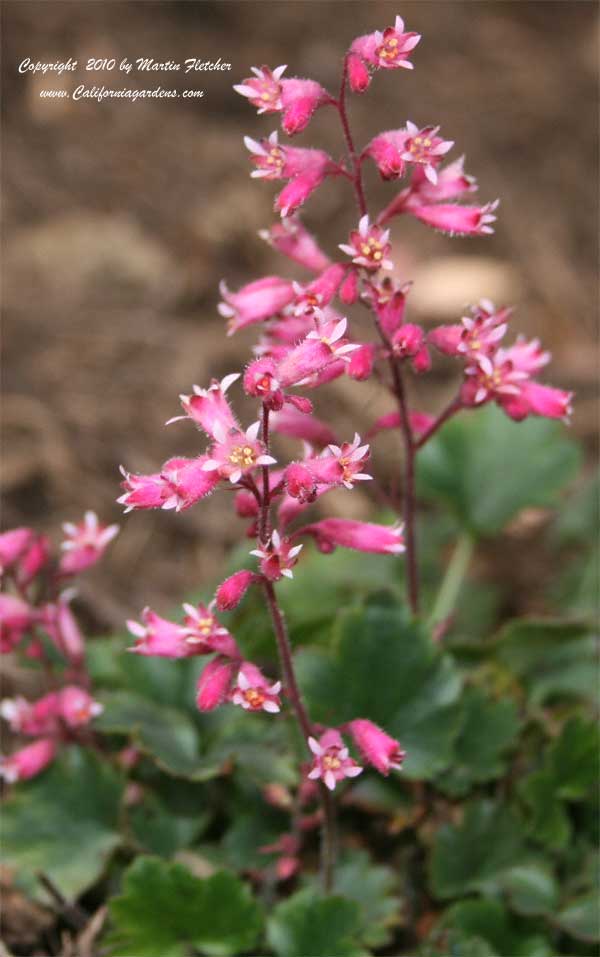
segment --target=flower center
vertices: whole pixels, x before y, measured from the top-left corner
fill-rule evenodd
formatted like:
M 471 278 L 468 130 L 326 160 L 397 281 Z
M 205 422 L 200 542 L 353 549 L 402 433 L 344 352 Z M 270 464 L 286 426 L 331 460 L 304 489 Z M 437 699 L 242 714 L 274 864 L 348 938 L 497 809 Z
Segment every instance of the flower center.
M 432 140 L 426 136 L 416 135 L 411 141 L 409 147 L 409 151 L 417 161 L 427 158 L 428 151 L 432 145 Z
M 256 458 L 255 452 L 251 446 L 247 445 L 245 446 L 237 446 L 232 449 L 229 455 L 229 460 L 231 464 L 238 467 L 247 468 L 251 467 L 254 463 Z
M 244 697 L 251 707 L 252 708 L 261 708 L 266 698 L 265 694 L 261 691 L 253 688 L 251 688 L 244 691 Z
M 282 150 L 279 148 L 275 147 L 270 150 L 268 157 L 265 158 L 266 164 L 271 167 L 283 168 L 284 162 L 284 156 Z
M 360 245 L 360 251 L 362 255 L 378 263 L 383 257 L 383 248 L 381 243 L 373 237 L 370 237 Z
M 339 758 L 335 755 L 325 754 L 322 760 L 323 765 L 326 770 L 338 770 L 341 766 L 341 762 Z

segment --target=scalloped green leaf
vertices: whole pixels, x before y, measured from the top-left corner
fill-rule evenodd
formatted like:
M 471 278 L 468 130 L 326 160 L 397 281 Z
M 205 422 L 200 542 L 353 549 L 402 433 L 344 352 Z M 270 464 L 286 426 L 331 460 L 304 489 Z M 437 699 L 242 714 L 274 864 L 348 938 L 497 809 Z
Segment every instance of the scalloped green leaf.
M 557 924 L 570 935 L 580 940 L 593 943 L 600 941 L 600 901 L 597 891 L 593 891 L 570 902 L 560 910 L 556 917 Z
M 454 745 L 454 754 L 451 766 L 438 780 L 438 786 L 447 793 L 457 796 L 465 795 L 473 785 L 499 777 L 505 768 L 504 754 L 516 741 L 520 725 L 516 703 L 509 699 L 494 701 L 478 688 L 468 688 L 462 696 L 462 720 L 460 729 Z
M 547 765 L 556 783 L 556 793 L 561 799 L 575 801 L 584 798 L 591 793 L 596 782 L 600 756 L 600 730 L 594 721 L 587 721 L 579 716 L 573 716 L 564 726 L 559 737 L 552 742 L 548 750 Z
M 473 892 L 485 892 L 497 888 L 502 875 L 517 863 L 522 852 L 523 835 L 520 821 L 512 810 L 487 800 L 480 800 L 467 805 L 462 823 L 458 825 L 443 825 L 436 834 L 430 861 L 430 883 L 435 896 L 442 899 L 457 897 Z
M 401 919 L 402 903 L 398 895 L 398 878 L 391 868 L 373 863 L 366 851 L 348 852 L 337 865 L 335 871 L 332 892 L 355 902 L 360 914 L 360 928 L 359 935 L 362 942 L 372 948 L 381 947 L 389 943 L 392 937 L 393 928 L 399 924 Z
M 523 619 L 509 621 L 496 636 L 494 644 L 496 658 L 521 680 L 533 705 L 541 705 L 558 698 L 580 698 L 593 701 L 597 698 L 597 685 L 596 676 L 599 642 L 587 623 L 563 621 L 555 619 Z
M 98 697 L 104 706 L 104 710 L 97 720 L 96 727 L 103 732 L 130 735 L 137 748 L 155 760 L 160 768 L 170 774 L 196 780 L 207 780 L 220 774 L 220 765 L 200 756 L 198 745 L 198 732 L 189 717 L 183 712 L 151 701 L 132 691 L 102 692 Z
M 100 761 L 93 752 L 71 747 L 63 753 L 47 771 L 31 781 L 21 783 L 3 805 L 2 818 L 2 862 L 15 871 L 18 883 L 32 896 L 42 900 L 48 900 L 36 878 L 38 872 L 44 872 L 67 899 L 75 898 L 94 884 L 104 870 L 108 859 L 121 840 L 118 831 L 119 808 L 123 787 L 123 780 L 108 763 Z
M 444 503 L 453 513 L 463 527 L 475 535 L 486 536 L 497 534 L 523 508 L 529 506 L 553 506 L 557 504 L 561 492 L 577 472 L 580 462 L 580 453 L 576 445 L 565 436 L 563 427 L 547 420 L 532 418 L 519 423 L 514 422 L 493 405 L 452 420 L 423 449 L 417 459 L 417 489 L 422 497 Z M 507 462 L 515 463 L 513 468 L 506 468 Z M 495 480 L 501 474 L 502 481 Z
M 452 659 L 434 642 L 421 623 L 411 620 L 403 607 L 392 604 L 373 604 L 363 608 L 347 610 L 340 615 L 335 627 L 333 646 L 330 652 L 318 649 L 303 650 L 297 655 L 298 677 L 314 720 L 325 724 L 338 725 L 357 717 L 369 718 L 399 738 L 407 753 L 404 772 L 408 777 L 429 779 L 446 767 L 451 760 L 453 743 L 459 728 L 460 712 L 457 702 L 461 686 L 461 679 Z
M 232 874 L 223 871 L 204 879 L 196 877 L 180 863 L 168 863 L 155 857 L 139 857 L 124 874 L 122 894 L 110 902 L 109 908 L 113 927 L 108 943 L 117 957 L 188 957 L 191 946 L 207 957 L 226 957 L 251 949 L 256 943 L 262 928 L 262 912 L 247 886 Z
M 502 878 L 502 885 L 507 894 L 511 906 L 517 913 L 527 916 L 545 915 L 553 913 L 558 903 L 559 889 L 553 873 L 548 865 L 540 861 L 530 861 L 509 869 Z
M 337 896 L 323 897 L 308 888 L 298 892 L 277 906 L 267 924 L 267 935 L 269 943 L 278 957 L 345 957 L 366 957 L 367 952 L 358 945 L 359 917 L 355 902 Z
M 528 827 L 530 836 L 542 844 L 554 849 L 560 850 L 568 844 L 571 833 L 571 824 L 563 803 L 559 798 L 556 792 L 556 783 L 553 775 L 544 770 L 526 776 L 520 784 L 518 790 L 529 811 Z
M 482 941 L 487 945 L 490 957 L 552 957 L 554 952 L 549 941 L 539 934 L 533 934 L 510 917 L 503 905 L 496 899 L 462 901 L 452 906 L 445 915 L 443 921 L 445 926 L 453 928 L 459 932 L 462 938 L 461 942 Z M 461 954 L 465 951 L 452 949 L 451 954 Z

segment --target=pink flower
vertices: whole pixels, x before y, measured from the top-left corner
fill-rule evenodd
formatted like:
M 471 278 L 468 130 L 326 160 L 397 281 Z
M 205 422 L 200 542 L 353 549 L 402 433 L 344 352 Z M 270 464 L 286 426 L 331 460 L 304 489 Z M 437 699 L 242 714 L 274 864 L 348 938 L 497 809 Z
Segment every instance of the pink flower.
M 551 360 L 551 354 L 547 351 L 542 350 L 539 340 L 535 339 L 528 342 L 523 336 L 519 336 L 514 344 L 510 347 L 504 350 L 504 356 L 510 360 L 515 368 L 527 373 L 529 376 L 538 372 Z
M 13 699 L 4 699 L 0 704 L 0 716 L 6 720 L 14 733 L 33 736 L 54 734 L 57 730 L 57 721 L 59 705 L 59 697 L 56 692 L 52 692 L 35 701 L 31 702 L 20 696 Z
M 2 571 L 14 564 L 19 557 L 24 551 L 33 538 L 35 534 L 32 529 L 24 527 L 20 527 L 9 531 L 0 535 L 0 567 Z
M 143 624 L 132 620 L 127 621 L 127 628 L 136 639 L 134 645 L 127 650 L 145 656 L 151 656 L 175 658 L 183 658 L 204 652 L 198 650 L 196 643 L 188 641 L 190 630 L 184 626 L 160 617 L 157 613 L 146 607 L 141 614 Z
M 352 268 L 348 270 L 345 278 L 341 284 L 339 290 L 339 296 L 342 303 L 350 305 L 357 301 L 359 292 L 359 281 L 358 270 Z
M 240 653 L 234 638 L 218 620 L 213 613 L 214 601 L 207 606 L 200 602 L 196 607 L 186 602 L 183 606 L 186 613 L 184 624 L 187 632 L 186 644 L 191 647 L 194 654 L 209 654 L 215 651 L 232 658 L 240 658 Z
M 199 710 L 205 712 L 213 710 L 222 704 L 227 699 L 236 668 L 235 663 L 221 657 L 217 657 L 206 665 L 198 679 L 196 690 L 196 703 Z
M 370 343 L 364 343 L 351 354 L 350 361 L 347 368 L 347 373 L 349 377 L 357 381 L 363 381 L 369 378 L 372 373 L 376 356 L 376 350 L 374 345 Z
M 263 178 L 272 180 L 285 179 L 290 181 L 276 199 L 276 209 L 280 210 L 282 216 L 286 217 L 294 213 L 323 181 L 331 163 L 330 157 L 323 151 L 314 149 L 302 149 L 279 145 L 277 132 L 273 132 L 267 140 L 257 141 L 249 137 L 244 137 L 244 143 L 251 153 L 256 168 L 250 175 L 255 178 Z
M 370 457 L 369 444 L 361 445 L 361 437 L 355 433 L 352 443 L 344 443 L 340 446 L 330 444 L 325 452 L 319 458 L 309 460 L 308 465 L 319 481 L 329 484 L 342 484 L 348 489 L 352 489 L 355 482 L 369 480 L 373 478 L 363 471 Z
M 385 430 L 399 428 L 401 424 L 400 416 L 399 412 L 392 412 L 384 415 L 377 419 L 367 434 L 367 437 L 370 438 L 380 432 Z M 417 436 L 427 431 L 435 420 L 435 417 L 429 414 L 417 411 L 410 411 L 409 418 L 412 431 Z
M 329 790 L 333 791 L 337 783 L 346 778 L 354 778 L 364 771 L 349 755 L 348 748 L 344 746 L 343 739 L 337 730 L 329 729 L 321 735 L 318 741 L 313 737 L 308 737 L 308 744 L 314 756 L 311 768 L 308 774 L 310 780 L 322 779 L 325 785 Z
M 127 472 L 121 465 L 120 469 L 124 479 L 120 486 L 126 491 L 117 500 L 118 504 L 124 504 L 126 513 L 132 510 L 137 509 L 162 508 L 165 502 L 171 496 L 171 491 L 160 473 L 149 475 L 138 475 Z
M 259 114 L 267 112 L 279 112 L 282 108 L 282 87 L 281 78 L 287 66 L 283 65 L 272 71 L 266 65 L 260 68 L 252 67 L 253 77 L 247 78 L 240 85 L 236 85 L 232 88 L 241 95 L 246 97 L 251 105 L 256 107 Z
M 349 244 L 340 244 L 339 248 L 345 253 L 351 257 L 354 263 L 370 271 L 375 271 L 381 268 L 389 270 L 393 268 L 393 263 L 388 259 L 391 249 L 389 242 L 389 230 L 382 230 L 379 226 L 370 224 L 368 215 L 364 215 L 359 221 L 358 230 L 352 231 L 349 238 Z
M 434 184 L 427 178 L 422 167 L 415 166 L 410 186 L 406 198 L 410 205 L 430 204 L 460 197 L 467 193 L 477 191 L 477 184 L 474 177 L 464 172 L 464 155 L 443 167 L 437 168 L 437 180 Z
M 329 94 L 322 86 L 313 80 L 292 78 L 282 81 L 282 92 L 281 99 L 283 112 L 282 125 L 286 133 L 291 136 L 304 130 L 308 124 L 315 110 L 330 100 Z
M 297 564 L 297 557 L 303 546 L 293 544 L 289 539 L 281 537 L 278 531 L 274 530 L 267 545 L 251 551 L 250 554 L 261 559 L 260 566 L 261 573 L 270 581 L 278 581 L 282 577 L 293 578 L 292 568 Z
M 492 223 L 497 219 L 494 213 L 498 205 L 498 200 L 482 206 L 466 206 L 447 204 L 407 207 L 407 211 L 425 224 L 448 234 L 465 236 L 476 235 L 484 235 L 493 233 Z
M 380 325 L 386 336 L 390 338 L 403 323 L 408 292 L 410 288 L 410 282 L 397 288 L 390 278 L 386 277 L 381 283 L 368 282 L 366 286 L 365 299 L 372 305 Z
M 239 429 L 239 424 L 225 396 L 230 386 L 240 378 L 240 373 L 234 373 L 226 376 L 220 381 L 213 379 L 208 389 L 204 389 L 194 384 L 192 395 L 180 395 L 180 400 L 185 413 L 184 417 L 176 417 L 168 420 L 167 424 L 188 417 L 197 425 L 211 438 L 215 438 L 217 429 L 220 434 L 232 430 Z
M 280 211 L 281 217 L 286 217 L 296 212 L 322 183 L 326 174 L 324 167 L 323 169 L 310 169 L 291 180 L 278 195 L 275 202 L 275 209 Z
M 217 608 L 221 611 L 228 611 L 236 608 L 240 603 L 250 586 L 257 581 L 257 576 L 252 572 L 248 570 L 242 569 L 231 576 L 219 585 L 216 594 L 216 602 Z
M 330 263 L 330 259 L 319 247 L 314 237 L 310 234 L 299 220 L 295 218 L 287 218 L 280 223 L 276 223 L 267 230 L 259 230 L 259 236 L 275 249 L 296 263 L 314 272 L 322 272 Z
M 44 606 L 42 614 L 42 624 L 63 656 L 77 668 L 83 663 L 85 652 L 85 645 L 84 638 L 76 619 L 70 607 L 70 602 L 77 593 L 72 589 L 67 589 L 60 596 L 56 603 L 50 603 Z
M 43 568 L 48 564 L 50 557 L 50 543 L 48 538 L 44 535 L 35 535 L 29 544 L 19 556 L 15 573 L 15 577 L 18 584 L 21 588 L 26 588 Z M 119 526 L 113 526 L 118 529 Z
M 346 273 L 346 267 L 338 263 L 334 263 L 321 272 L 319 276 L 305 287 L 295 284 L 296 297 L 294 311 L 296 315 L 313 314 L 315 308 L 322 309 L 329 304 L 335 296 Z
M 78 686 L 66 686 L 58 694 L 58 714 L 69 727 L 78 727 L 86 725 L 103 711 L 103 706 L 92 698 L 88 692 Z
M 212 471 L 207 469 L 207 464 L 210 460 L 208 455 L 203 455 L 194 459 L 174 458 L 167 461 L 162 468 L 161 475 L 167 493 L 161 507 L 163 509 L 174 509 L 178 511 L 186 510 L 211 493 L 219 483 L 219 475 Z
M 106 548 L 119 531 L 119 526 L 115 524 L 106 526 L 100 524 L 95 513 L 91 511 L 87 511 L 82 522 L 78 524 L 68 522 L 63 525 L 63 529 L 67 537 L 61 547 L 67 553 L 60 559 L 59 570 L 62 575 L 74 575 L 86 569 L 97 562 L 102 556 Z
M 385 526 L 348 519 L 329 518 L 301 528 L 295 535 L 306 534 L 312 534 L 319 548 L 323 551 L 329 553 L 337 546 L 341 546 L 365 552 L 385 554 L 399 554 L 405 550 L 401 525 Z
M 300 384 L 331 364 L 334 359 L 343 359 L 358 346 L 350 343 L 344 337 L 348 321 L 344 318 L 338 320 L 326 321 L 320 310 L 315 310 L 315 316 L 318 328 L 310 332 L 300 344 L 288 352 L 277 366 L 277 379 L 284 387 Z
M 272 427 L 274 432 L 304 440 L 320 448 L 336 441 L 335 436 L 329 426 L 314 416 L 301 413 L 292 407 L 286 406 L 272 417 Z
M 0 652 L 4 653 L 12 650 L 35 621 L 35 612 L 26 602 L 16 596 L 5 594 L 0 594 Z
M 347 57 L 347 68 L 349 85 L 353 92 L 361 94 L 367 90 L 371 81 L 371 76 L 368 69 L 360 56 L 355 53 L 349 53 Z
M 9 756 L 0 757 L 0 777 L 10 783 L 22 780 L 26 780 L 34 777 L 46 768 L 54 760 L 57 746 L 54 740 L 43 738 L 28 745 Z
M 284 476 L 285 485 L 288 495 L 304 504 L 312 503 L 316 498 L 317 494 L 317 480 L 315 475 L 305 464 L 297 462 L 293 462 L 285 469 Z
M 240 706 L 245 710 L 258 711 L 262 710 L 269 713 L 278 713 L 281 709 L 281 700 L 279 696 L 281 689 L 281 682 L 270 683 L 256 666 L 250 662 L 244 662 L 240 668 L 236 681 L 231 693 L 231 699 L 234 704 Z
M 239 482 L 242 477 L 258 467 L 276 464 L 276 460 L 264 451 L 264 446 L 256 439 L 261 424 L 257 421 L 247 428 L 245 432 L 236 430 L 226 434 L 221 432 L 219 427 L 215 428 L 215 442 L 211 448 L 210 457 L 205 460 L 202 468 L 206 471 L 215 473 L 223 479 L 227 479 L 233 484 Z
M 357 719 L 350 722 L 348 726 L 356 745 L 366 761 L 373 765 L 382 774 L 387 776 L 392 769 L 400 770 L 405 757 L 405 753 L 398 742 L 387 734 L 375 724 L 365 719 Z
M 511 309 L 504 307 L 497 310 L 493 303 L 488 300 L 482 300 L 478 305 L 471 307 L 469 316 L 463 317 L 460 325 L 451 325 L 438 327 L 430 332 L 428 338 L 431 343 L 443 353 L 454 356 L 463 355 L 468 358 L 474 358 L 494 352 L 506 331 Z M 539 344 L 536 340 L 531 346 L 527 345 L 525 351 L 536 363 L 541 355 Z M 544 354 L 545 361 L 549 361 L 549 354 Z
M 554 419 L 561 419 L 567 422 L 572 412 L 571 403 L 573 393 L 540 384 L 534 381 L 526 381 L 521 385 L 519 395 L 502 398 L 500 403 L 504 411 L 514 420 L 519 421 L 531 414 Z
M 228 320 L 228 335 L 248 326 L 265 320 L 276 315 L 294 299 L 293 285 L 291 281 L 275 276 L 267 276 L 243 286 L 236 292 L 231 292 L 223 281 L 219 287 L 223 301 L 218 306 L 218 310 L 221 315 Z
M 479 355 L 465 370 L 466 379 L 461 391 L 462 402 L 467 405 L 478 405 L 494 399 L 500 400 L 504 397 L 519 395 L 522 383 L 528 378 L 527 373 L 515 369 L 512 362 L 504 357 L 503 350 L 499 350 L 493 355 Z
M 393 353 L 400 358 L 411 358 L 417 355 L 423 344 L 424 340 L 424 333 L 421 327 L 415 324 L 405 323 L 398 328 L 393 334 L 391 338 Z
M 362 59 L 376 68 L 389 69 L 403 68 L 408 69 L 413 69 L 413 64 L 407 59 L 411 52 L 417 45 L 421 38 L 419 34 L 404 31 L 404 22 L 398 15 L 393 26 L 386 28 L 383 32 L 377 31 L 371 34 L 361 36 L 354 40 L 350 48 L 351 52 L 359 54 Z
M 437 136 L 439 127 L 426 127 L 420 130 L 414 123 L 407 121 L 406 130 L 407 137 L 401 155 L 401 159 L 408 163 L 422 165 L 424 173 L 429 182 L 435 185 L 437 181 L 437 174 L 436 167 L 444 156 L 454 145 L 454 141 L 446 141 Z
M 403 156 L 409 135 L 405 129 L 387 131 L 379 134 L 372 140 L 364 150 L 364 154 L 371 157 L 374 161 L 382 178 L 386 180 L 402 178 L 405 171 L 405 160 Z

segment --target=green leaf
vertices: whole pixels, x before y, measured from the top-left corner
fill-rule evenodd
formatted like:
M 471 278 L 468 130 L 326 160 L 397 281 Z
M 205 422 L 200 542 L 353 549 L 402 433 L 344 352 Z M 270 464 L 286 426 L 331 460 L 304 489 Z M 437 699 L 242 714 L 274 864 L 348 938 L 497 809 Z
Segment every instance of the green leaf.
M 336 623 L 332 650 L 309 649 L 297 655 L 298 677 L 314 720 L 328 725 L 339 725 L 357 717 L 364 717 L 374 721 L 400 740 L 407 753 L 404 772 L 408 777 L 429 779 L 448 765 L 452 756 L 452 745 L 459 728 L 460 714 L 456 702 L 460 692 L 461 680 L 451 658 L 434 643 L 421 624 L 412 621 L 402 606 L 374 604 L 363 608 L 343 612 Z
M 297 893 L 276 907 L 267 925 L 268 941 L 278 957 L 363 957 L 367 953 L 356 944 L 359 925 L 359 917 L 354 903 L 341 897 L 321 897 L 309 888 Z
M 438 781 L 440 788 L 447 793 L 458 796 L 466 794 L 474 784 L 487 781 L 500 776 L 504 769 L 503 753 L 515 742 L 519 728 L 519 722 L 516 704 L 511 700 L 493 701 L 478 688 L 468 688 L 462 699 L 462 724 L 454 746 L 454 756 L 451 767 Z
M 358 850 L 345 853 L 335 868 L 332 892 L 354 902 L 358 911 L 360 921 L 356 936 L 367 946 L 375 948 L 381 947 L 390 942 L 393 930 L 401 921 L 402 903 L 397 895 L 398 887 L 398 878 L 391 868 L 374 863 L 366 851 Z M 318 893 L 320 889 L 318 885 L 319 879 L 315 874 L 305 879 L 306 885 Z
M 558 887 L 551 869 L 544 863 L 532 861 L 509 869 L 502 878 L 502 886 L 507 893 L 511 906 L 517 913 L 527 916 L 544 915 L 554 913 L 558 900 Z
M 209 818 L 208 814 L 199 812 L 194 818 L 178 816 L 165 806 L 158 798 L 151 794 L 145 794 L 141 803 L 128 809 L 128 821 L 134 837 L 138 843 L 146 852 L 169 858 L 179 850 L 189 845 L 206 826 Z
M 463 901 L 451 907 L 444 917 L 444 925 L 452 927 L 461 932 L 464 941 L 479 940 L 484 941 L 490 949 L 487 953 L 499 957 L 552 957 L 553 951 L 548 941 L 537 934 L 532 934 L 521 928 L 511 920 L 503 905 L 498 901 L 490 899 Z
M 585 721 L 582 717 L 574 716 L 565 724 L 560 735 L 549 747 L 548 756 L 549 771 L 555 779 L 558 796 L 566 800 L 576 800 L 586 797 L 591 791 L 596 781 L 600 755 L 600 734 L 597 724 L 593 721 Z
M 101 762 L 92 752 L 72 747 L 63 753 L 50 769 L 31 781 L 22 783 L 4 803 L 2 827 L 2 862 L 17 873 L 20 885 L 33 897 L 46 899 L 36 878 L 37 872 L 44 872 L 67 899 L 75 898 L 95 883 L 105 868 L 108 858 L 120 842 L 118 831 L 118 817 L 123 782 L 117 773 L 106 763 Z
M 137 748 L 155 760 L 159 767 L 168 773 L 196 780 L 207 780 L 220 774 L 220 766 L 211 762 L 205 762 L 200 756 L 198 749 L 198 734 L 196 728 L 184 712 L 153 702 L 133 692 L 117 691 L 100 693 L 99 698 L 105 709 L 96 722 L 96 727 L 105 733 L 130 734 Z
M 261 912 L 249 889 L 236 877 L 226 872 L 220 872 L 204 879 L 193 876 L 184 866 L 151 857 L 139 857 L 124 874 L 122 894 L 110 902 L 109 908 L 114 927 L 109 943 L 119 957 L 187 957 L 191 946 L 210 957 L 224 957 L 248 950 L 255 945 L 262 926 Z
M 596 669 L 597 665 L 597 639 L 585 623 L 532 619 L 517 619 L 508 623 L 496 636 L 495 645 L 497 659 L 521 679 L 528 693 L 530 702 L 534 705 L 542 705 L 547 701 L 562 697 L 577 697 L 594 701 L 597 695 Z
M 430 861 L 430 879 L 434 894 L 441 899 L 456 897 L 475 891 L 484 891 L 496 888 L 504 872 L 517 863 L 522 847 L 522 837 L 520 821 L 511 810 L 482 799 L 467 806 L 462 824 L 456 826 L 444 825 L 437 832 Z
M 477 535 L 487 536 L 496 534 L 525 506 L 555 506 L 560 493 L 579 468 L 580 456 L 577 446 L 565 437 L 561 426 L 543 419 L 532 418 L 520 423 L 513 422 L 496 407 L 490 406 L 452 420 L 424 447 L 417 460 L 417 485 L 420 496 L 446 503 L 464 528 Z
M 572 936 L 583 941 L 596 942 L 600 940 L 600 913 L 598 892 L 594 892 L 584 895 L 571 902 L 559 912 L 556 918 L 558 925 Z
M 519 787 L 519 793 L 530 811 L 529 830 L 530 834 L 534 839 L 551 848 L 558 850 L 564 848 L 568 844 L 571 833 L 571 825 L 563 803 L 559 798 L 556 792 L 556 782 L 552 774 L 542 770 L 530 775 L 522 781 Z

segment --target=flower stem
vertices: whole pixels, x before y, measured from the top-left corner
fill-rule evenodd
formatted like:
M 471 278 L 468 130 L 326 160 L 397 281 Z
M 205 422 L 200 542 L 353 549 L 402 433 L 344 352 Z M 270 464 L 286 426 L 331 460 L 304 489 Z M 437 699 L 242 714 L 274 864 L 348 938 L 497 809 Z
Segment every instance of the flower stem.
M 446 620 L 453 611 L 472 557 L 474 546 L 473 537 L 467 533 L 463 533 L 458 540 L 448 566 L 433 607 L 430 618 L 432 624 L 436 625 Z
M 294 670 L 292 649 L 283 613 L 279 605 L 273 583 L 264 576 L 262 583 L 275 634 L 285 688 L 293 710 L 307 747 L 308 738 L 314 733 L 297 681 Z M 323 814 L 323 823 L 321 841 L 322 880 L 324 893 L 331 892 L 336 852 L 336 817 L 333 796 L 321 782 L 320 791 Z M 263 546 L 267 544 L 269 536 L 269 521 L 270 499 L 268 466 L 262 468 L 263 488 L 259 520 L 259 541 Z M 265 453 L 269 453 L 269 412 L 263 403 L 262 414 L 262 437 Z
M 342 126 L 345 140 L 352 166 L 352 174 L 351 178 L 353 183 L 361 216 L 366 214 L 367 208 L 362 180 L 362 176 L 360 160 L 356 151 L 349 124 L 346 106 L 346 88 L 348 72 L 348 62 L 346 56 L 344 60 L 340 92 L 338 101 L 336 103 Z
M 448 406 L 444 409 L 427 430 L 423 433 L 415 444 L 417 450 L 423 447 L 438 430 L 440 427 L 463 407 L 461 400 L 458 396 L 450 402 Z

